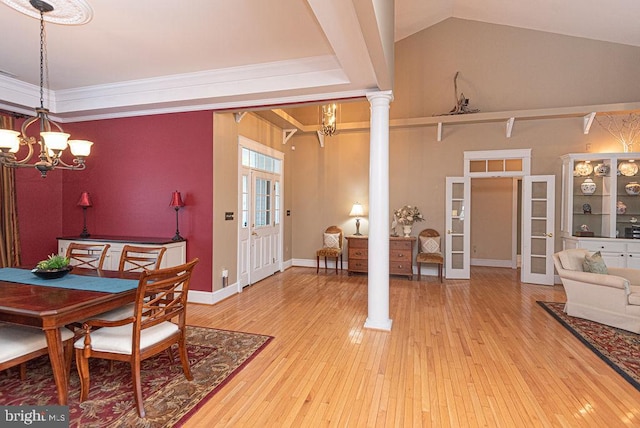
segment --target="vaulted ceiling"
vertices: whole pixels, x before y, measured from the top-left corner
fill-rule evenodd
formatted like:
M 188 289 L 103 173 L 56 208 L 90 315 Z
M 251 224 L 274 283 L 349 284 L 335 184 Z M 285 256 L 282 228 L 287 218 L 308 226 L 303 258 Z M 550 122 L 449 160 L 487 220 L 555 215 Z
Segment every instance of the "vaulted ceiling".
M 87 24 L 76 26 L 46 24 L 48 68 L 45 86 L 51 89 L 45 102 L 60 121 L 202 109 L 229 109 L 298 103 L 337 98 L 359 98 L 369 91 L 393 89 L 393 43 L 450 17 L 468 19 L 640 46 L 640 2 L 633 0 L 539 0 L 535 2 L 520 0 L 395 0 L 395 21 L 392 0 L 251 0 L 170 2 L 143 0 L 86 0 L 93 9 L 93 18 Z M 39 102 L 39 21 L 0 3 L 0 108 L 29 114 Z M 50 0 L 56 9 L 71 0 Z M 0 0 L 27 4 L 27 0 Z

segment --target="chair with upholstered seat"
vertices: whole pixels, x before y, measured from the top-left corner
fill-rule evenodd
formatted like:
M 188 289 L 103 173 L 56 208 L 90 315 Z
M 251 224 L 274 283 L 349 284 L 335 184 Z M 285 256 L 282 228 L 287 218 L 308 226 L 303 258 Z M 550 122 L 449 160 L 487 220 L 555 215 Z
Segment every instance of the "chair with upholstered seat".
M 325 231 L 323 237 L 323 247 L 317 251 L 316 255 L 317 257 L 317 273 L 319 272 L 320 258 L 324 256 L 325 268 L 325 272 L 327 269 L 327 258 L 335 258 L 336 274 L 338 273 L 338 259 L 340 262 L 340 270 L 342 270 L 343 258 L 343 230 L 337 226 L 330 226 Z
M 440 234 L 433 229 L 423 229 L 418 236 L 418 251 L 416 257 L 416 261 L 418 272 L 418 281 L 421 281 L 421 264 L 436 264 L 438 269 L 438 278 L 441 283 L 443 280 L 443 274 L 444 258 L 441 249 Z
M 66 252 L 66 256 L 70 261 L 70 265 L 80 268 L 99 270 L 103 269 L 103 266 L 107 251 L 110 247 L 110 244 L 82 244 L 73 242 L 69 244 Z
M 0 372 L 15 366 L 19 366 L 21 380 L 26 379 L 26 362 L 40 356 L 48 354 L 48 347 L 44 331 L 37 328 L 8 324 L 7 323 L 0 323 Z M 60 333 L 63 341 L 67 366 L 67 371 L 69 371 L 71 362 L 73 333 L 66 329 L 60 329 Z
M 80 401 L 85 401 L 88 397 L 90 383 L 89 364 L 88 360 L 92 357 L 127 362 L 131 365 L 134 397 L 139 417 L 145 417 L 145 413 L 142 396 L 140 371 L 141 361 L 169 349 L 173 344 L 177 344 L 182 367 L 185 376 L 190 382 L 193 378 L 190 369 L 185 340 L 185 330 L 187 295 L 194 266 L 199 262 L 197 258 L 185 264 L 157 270 L 142 272 L 137 289 L 133 316 L 117 321 L 110 321 L 95 319 L 85 321 L 83 327 L 85 336 L 74 343 L 76 362 L 81 384 Z

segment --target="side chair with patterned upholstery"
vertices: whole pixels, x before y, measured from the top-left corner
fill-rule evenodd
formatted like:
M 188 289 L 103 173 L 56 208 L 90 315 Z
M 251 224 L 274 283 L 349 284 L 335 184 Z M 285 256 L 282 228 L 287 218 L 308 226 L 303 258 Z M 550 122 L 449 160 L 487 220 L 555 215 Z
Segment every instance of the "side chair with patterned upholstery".
M 433 229 L 423 229 L 418 236 L 418 251 L 416 257 L 416 261 L 418 272 L 418 282 L 421 278 L 421 264 L 436 264 L 438 269 L 438 278 L 441 283 L 443 280 L 443 274 L 444 258 L 441 249 L 440 234 Z
M 317 273 L 319 273 L 320 262 L 320 258 L 324 256 L 325 266 L 325 272 L 327 269 L 327 258 L 335 258 L 336 274 L 338 273 L 338 259 L 340 262 L 340 270 L 342 270 L 343 258 L 343 233 L 342 229 L 335 225 L 327 228 L 324 233 L 323 238 L 323 247 L 317 251 L 316 255 L 317 257 Z

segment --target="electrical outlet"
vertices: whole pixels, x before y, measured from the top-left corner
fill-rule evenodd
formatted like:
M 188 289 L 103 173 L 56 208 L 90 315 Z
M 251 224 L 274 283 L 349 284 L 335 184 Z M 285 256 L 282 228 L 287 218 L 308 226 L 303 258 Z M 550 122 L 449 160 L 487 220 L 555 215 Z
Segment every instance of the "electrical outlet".
M 591 152 L 591 143 L 587 143 L 586 146 L 586 152 Z

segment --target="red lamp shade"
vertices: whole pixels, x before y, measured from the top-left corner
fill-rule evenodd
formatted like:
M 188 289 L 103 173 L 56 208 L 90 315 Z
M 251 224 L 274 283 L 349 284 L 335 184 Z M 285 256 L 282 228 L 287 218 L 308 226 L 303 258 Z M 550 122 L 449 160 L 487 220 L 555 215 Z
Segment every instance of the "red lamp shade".
M 92 205 L 91 199 L 89 193 L 85 191 L 84 193 L 83 191 L 77 204 L 77 205 L 81 207 L 91 207 Z
M 182 201 L 180 192 L 178 191 L 174 191 L 176 192 L 173 192 L 170 204 L 170 207 L 178 208 L 184 206 L 184 202 Z

